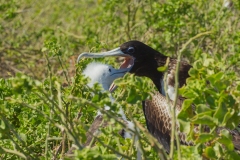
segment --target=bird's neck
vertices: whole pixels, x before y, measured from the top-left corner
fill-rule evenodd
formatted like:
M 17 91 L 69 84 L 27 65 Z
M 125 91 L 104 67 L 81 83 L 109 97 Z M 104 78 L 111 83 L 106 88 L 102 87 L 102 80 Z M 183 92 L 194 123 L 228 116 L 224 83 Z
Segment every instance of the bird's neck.
M 163 82 L 164 74 L 164 72 L 158 71 L 159 66 L 160 67 L 163 67 L 166 63 L 168 57 L 158 52 L 155 52 L 153 58 L 152 63 L 155 64 L 152 69 L 155 72 L 150 72 L 153 73 L 149 75 L 149 77 L 153 82 L 157 88 L 159 92 L 163 94 L 163 89 L 161 89 L 165 86 L 161 86 L 164 84 L 160 82 Z
M 149 77 L 153 82 L 154 84 L 157 88 L 160 93 L 163 94 L 162 91 L 163 93 L 162 87 L 165 87 L 161 85 L 164 85 L 160 82 L 164 81 L 162 80 L 163 78 L 163 73 L 159 72 L 161 73 L 158 73 L 158 75 L 154 77 Z
M 137 76 L 144 76 L 150 78 L 153 82 L 157 88 L 160 93 L 162 93 L 162 89 L 161 82 L 163 78 L 164 72 L 162 72 L 158 71 L 158 68 L 164 66 L 166 62 L 167 58 L 168 57 L 161 54 L 159 52 L 155 52 L 157 53 L 154 53 L 143 61 L 138 64 L 139 63 L 134 64 L 136 68 L 133 68 L 134 71 L 132 72 Z
M 110 87 L 110 85 L 105 83 L 97 82 L 102 85 L 103 89 L 103 91 L 108 91 Z

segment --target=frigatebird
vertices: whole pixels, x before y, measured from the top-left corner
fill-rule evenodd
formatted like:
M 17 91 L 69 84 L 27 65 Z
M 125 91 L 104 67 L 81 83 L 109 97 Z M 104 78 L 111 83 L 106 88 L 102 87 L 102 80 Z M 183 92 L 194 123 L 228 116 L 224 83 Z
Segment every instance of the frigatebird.
M 109 65 L 95 62 L 91 62 L 93 63 L 88 64 L 86 68 L 84 70 L 82 74 L 90 79 L 90 81 L 87 85 L 92 88 L 95 83 L 99 83 L 102 86 L 103 90 L 101 91 L 107 91 L 111 89 L 111 85 L 115 79 L 122 77 L 124 74 L 130 70 L 130 68 L 116 69 Z M 108 121 L 104 121 L 103 114 L 99 111 L 98 111 L 96 116 L 88 131 L 87 132 L 87 136 L 86 134 L 87 139 L 84 145 L 84 146 L 88 146 L 91 142 L 93 139 L 93 137 L 99 134 L 99 128 L 101 127 L 105 127 L 108 125 Z M 126 116 L 121 106 L 117 114 L 121 115 L 120 120 L 124 122 L 127 128 L 124 128 L 119 131 L 120 136 L 131 139 L 133 137 L 133 133 L 126 131 L 129 129 L 134 131 L 135 127 L 133 122 L 127 120 Z M 136 145 L 137 149 L 137 159 L 139 160 L 141 159 L 141 155 L 140 151 Z M 111 107 L 105 105 L 104 107 L 105 111 L 110 111 Z M 71 154 L 75 148 L 73 146 L 68 152 L 67 154 Z M 112 96 L 110 96 L 111 101 L 113 102 L 114 100 Z M 137 141 L 138 137 L 136 135 L 135 141 Z
M 107 52 L 97 53 L 99 54 L 93 53 L 84 53 L 80 54 L 77 61 L 78 61 L 83 57 L 90 57 L 97 58 L 111 56 L 120 56 L 125 57 L 125 61 L 121 64 L 120 68 L 131 68 L 129 72 L 134 74 L 137 76 L 144 76 L 150 78 L 153 82 L 161 94 L 165 95 L 164 84 L 163 78 L 165 73 L 159 72 L 157 68 L 165 65 L 168 57 L 164 55 L 145 44 L 141 42 L 137 41 L 130 41 L 125 43 L 124 43 L 119 47 Z M 161 114 L 156 115 L 156 119 L 150 119 L 151 115 L 148 116 L 144 113 L 146 121 L 147 127 L 151 134 L 155 136 L 169 153 L 170 139 L 170 131 L 165 132 L 163 126 L 160 125 L 164 124 L 169 123 L 169 117 L 161 117 Z M 175 95 L 174 87 L 175 79 L 175 72 L 177 60 L 171 57 L 168 67 L 167 76 L 167 82 L 168 88 L 167 92 L 171 100 L 173 100 Z M 181 60 L 180 64 L 179 75 L 179 81 L 180 87 L 186 83 L 186 79 L 189 77 L 188 72 L 191 67 L 187 62 Z M 143 101 L 143 111 L 146 111 L 146 107 L 151 107 L 151 111 L 152 115 L 158 110 L 161 105 L 157 106 L 153 105 L 149 106 L 149 101 Z M 160 126 L 156 126 L 155 124 L 156 120 Z M 162 109 L 165 110 L 165 108 Z
M 96 58 L 114 56 L 118 56 L 125 57 L 125 61 L 121 64 L 120 68 L 131 68 L 129 72 L 134 74 L 137 76 L 144 76 L 150 78 L 157 88 L 160 93 L 153 96 L 155 97 L 152 101 L 148 100 L 143 102 L 143 109 L 146 121 L 147 127 L 150 133 L 163 145 L 168 153 L 170 149 L 170 138 L 171 127 L 168 125 L 171 124 L 171 118 L 170 114 L 163 103 L 166 99 L 165 97 L 167 92 L 168 95 L 171 100 L 174 100 L 175 94 L 174 85 L 175 87 L 175 75 L 176 69 L 177 59 L 168 57 L 164 55 L 145 44 L 141 42 L 137 41 L 129 41 L 121 45 L 121 46 L 110 51 L 99 53 L 84 53 L 80 54 L 77 61 L 78 61 L 83 57 L 89 57 Z M 189 76 L 188 72 L 192 66 L 185 61 L 180 61 L 179 74 L 178 80 L 179 82 L 179 88 L 186 84 L 186 80 Z M 164 72 L 159 72 L 157 68 L 164 66 L 166 63 L 168 58 L 170 59 L 168 65 L 168 70 Z M 167 77 L 166 81 L 168 90 L 166 91 L 164 89 L 164 82 L 163 78 L 165 73 L 167 73 Z M 182 139 L 182 144 L 191 144 L 191 142 L 187 142 Z M 236 148 L 240 149 L 239 144 L 233 142 Z M 177 109 L 181 110 L 181 102 L 177 108 Z M 182 101 L 182 97 L 178 97 L 178 101 Z M 164 127 L 167 125 L 169 127 Z

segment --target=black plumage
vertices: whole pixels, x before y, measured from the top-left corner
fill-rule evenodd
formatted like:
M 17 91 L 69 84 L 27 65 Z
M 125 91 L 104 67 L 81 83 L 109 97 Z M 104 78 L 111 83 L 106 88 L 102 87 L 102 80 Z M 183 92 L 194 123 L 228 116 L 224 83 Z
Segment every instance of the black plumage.
M 120 46 L 120 49 L 123 53 L 132 57 L 134 57 L 134 64 L 129 72 L 134 74 L 137 76 L 144 76 L 150 78 L 153 82 L 161 94 L 162 92 L 162 87 L 163 87 L 160 82 L 163 78 L 163 72 L 158 72 L 157 68 L 165 65 L 168 57 L 162 54 L 141 42 L 137 41 L 130 41 L 125 43 Z M 179 75 L 179 81 L 180 87 L 184 85 L 186 83 L 186 79 L 189 77 L 188 72 L 192 66 L 187 63 L 188 62 L 182 61 L 180 62 Z M 168 67 L 168 81 L 167 79 L 168 84 L 174 86 L 176 63 L 177 65 L 177 59 L 171 58 Z M 129 48 L 134 48 L 133 51 L 129 52 Z

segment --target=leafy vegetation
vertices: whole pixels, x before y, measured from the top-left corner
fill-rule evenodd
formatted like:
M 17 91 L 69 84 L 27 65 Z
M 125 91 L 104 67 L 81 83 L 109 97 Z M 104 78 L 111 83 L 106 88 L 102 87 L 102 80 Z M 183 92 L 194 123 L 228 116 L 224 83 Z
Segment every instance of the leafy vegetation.
M 177 0 L 160 1 L 151 0 L 141 1 L 133 0 L 129 1 L 101 0 L 78 1 L 72 0 L 60 1 L 2 0 L 0 4 L 0 54 L 1 60 L 0 99 L 0 159 L 56 159 L 63 158 L 66 151 L 74 144 L 80 149 L 75 153 L 76 159 L 111 159 L 123 157 L 127 159 L 136 159 L 136 152 L 133 141 L 128 139 L 122 139 L 117 133 L 122 126 L 116 119 L 116 113 L 106 114 L 105 118 L 115 125 L 102 129 L 102 135 L 97 138 L 97 144 L 92 148 L 81 148 L 86 139 L 86 133 L 96 114 L 97 110 L 106 104 L 116 111 L 122 106 L 129 119 L 133 120 L 141 130 L 140 141 L 144 159 L 167 159 L 168 155 L 163 153 L 160 145 L 146 132 L 146 127 L 141 105 L 142 100 L 149 98 L 154 86 L 149 79 L 136 77 L 128 74 L 115 82 L 120 86 L 113 95 L 117 102 L 111 104 L 108 92 L 102 93 L 99 84 L 92 88 L 87 87 L 88 80 L 80 74 L 91 59 L 86 59 L 75 65 L 76 58 L 80 53 L 88 51 L 95 52 L 112 49 L 129 40 L 134 39 L 142 41 L 165 55 L 176 57 L 186 42 L 198 34 L 208 32 L 210 33 L 193 40 L 182 53 L 182 58 L 194 66 L 189 72 L 191 76 L 187 81 L 187 85 L 180 89 L 180 94 L 187 98 L 183 105 L 183 109 L 177 117 L 180 124 L 180 129 L 186 133 L 188 140 L 194 142 L 195 146 L 181 146 L 181 159 L 203 159 L 239 159 L 239 155 L 234 149 L 231 135 L 228 129 L 235 129 L 239 123 L 240 85 L 240 16 L 240 4 L 239 0 L 232 0 L 232 7 L 224 7 L 224 1 L 209 1 Z M 95 60 L 118 67 L 120 59 L 109 58 Z M 193 132 L 193 125 L 199 125 L 199 133 Z M 192 108 L 193 103 L 196 110 L 196 115 L 189 114 Z M 209 127 L 210 132 L 204 132 L 205 127 Z M 219 127 L 226 128 L 222 130 L 217 134 Z M 175 151 L 175 159 L 180 158 Z

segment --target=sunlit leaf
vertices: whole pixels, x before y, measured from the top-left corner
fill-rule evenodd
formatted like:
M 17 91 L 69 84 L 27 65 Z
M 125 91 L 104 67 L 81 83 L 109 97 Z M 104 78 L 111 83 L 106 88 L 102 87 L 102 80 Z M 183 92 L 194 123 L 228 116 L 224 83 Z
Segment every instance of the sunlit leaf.
M 216 155 L 214 149 L 212 147 L 208 147 L 205 149 L 205 153 L 208 158 L 216 158 Z
M 207 133 L 201 133 L 196 140 L 196 143 L 203 143 L 213 140 L 215 137 L 215 135 Z
M 204 112 L 195 116 L 191 119 L 191 121 L 197 124 L 203 124 L 207 125 L 212 126 L 216 125 L 217 119 L 216 119 L 210 115 L 212 115 L 212 114 L 211 110 L 210 112 Z
M 161 66 L 163 67 L 159 67 L 156 69 L 160 72 L 164 72 L 169 68 L 166 66 Z

